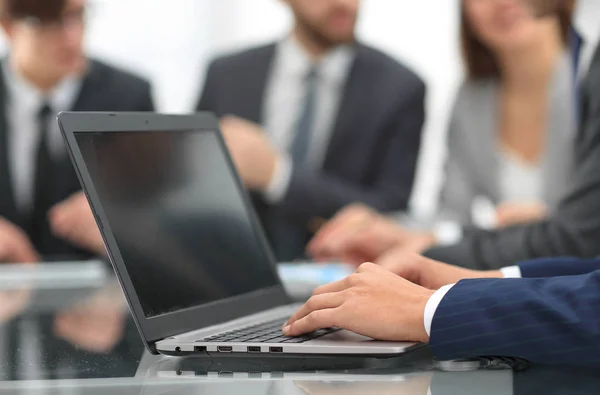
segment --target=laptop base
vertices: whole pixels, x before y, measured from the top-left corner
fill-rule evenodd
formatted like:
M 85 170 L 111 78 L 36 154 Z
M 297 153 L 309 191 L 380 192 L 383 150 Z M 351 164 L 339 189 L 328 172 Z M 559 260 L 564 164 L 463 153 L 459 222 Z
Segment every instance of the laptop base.
M 379 356 L 295 355 L 291 354 L 267 356 L 243 353 L 221 354 L 217 353 L 191 354 L 187 357 L 174 359 L 170 359 L 168 362 L 160 363 L 162 370 L 170 370 L 176 372 L 195 372 L 195 376 L 202 376 L 212 372 L 226 373 L 233 372 L 260 372 L 264 373 L 283 372 L 330 371 L 337 371 L 361 369 L 396 369 L 403 366 L 413 366 L 417 360 L 431 360 L 430 353 L 427 347 L 419 347 L 401 355 Z M 175 355 L 181 357 L 182 353 Z

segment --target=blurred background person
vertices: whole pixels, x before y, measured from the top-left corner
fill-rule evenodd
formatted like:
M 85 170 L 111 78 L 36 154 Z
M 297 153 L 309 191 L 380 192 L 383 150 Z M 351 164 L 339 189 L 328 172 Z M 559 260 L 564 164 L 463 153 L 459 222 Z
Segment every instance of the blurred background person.
M 494 1 L 461 0 L 461 41 L 463 60 L 466 67 L 466 78 L 459 90 L 452 111 L 448 135 L 448 154 L 445 178 L 440 200 L 440 211 L 430 226 L 435 232 L 406 232 L 406 249 L 420 251 L 435 243 L 454 243 L 463 226 L 501 227 L 541 219 L 556 206 L 565 193 L 573 168 L 574 140 L 577 128 L 574 81 L 575 71 L 568 45 L 572 34 L 571 21 L 575 0 L 570 0 L 547 17 L 540 19 L 533 18 L 522 3 L 516 0 Z M 317 258 L 321 255 L 321 239 L 330 231 L 326 231 L 310 245 Z M 355 206 L 345 212 L 350 213 L 369 209 L 363 206 Z M 409 227 L 428 226 L 409 220 L 405 223 Z
M 80 185 L 62 141 L 55 119 L 56 113 L 67 110 L 82 111 L 153 111 L 150 84 L 135 76 L 87 57 L 83 49 L 88 4 L 87 0 L 0 0 L 1 23 L 9 49 L 7 57 L 2 61 L 0 76 L 0 215 L 0 262 L 26 262 L 48 259 L 85 256 L 87 253 L 60 239 L 60 229 L 54 229 L 48 215 L 52 207 L 81 190 Z
M 355 260 L 373 260 L 393 247 L 400 254 L 407 251 L 425 251 L 428 256 L 461 266 L 477 268 L 498 268 L 522 260 L 548 256 L 571 255 L 585 257 L 592 257 L 600 254 L 597 242 L 600 229 L 597 180 L 600 163 L 597 156 L 599 151 L 596 102 L 585 97 L 580 101 L 575 93 L 567 98 L 565 106 L 577 106 L 579 111 L 575 114 L 580 120 L 580 128 L 573 136 L 573 168 L 567 189 L 546 218 L 533 218 L 530 222 L 492 231 L 486 231 L 474 229 L 456 230 L 449 236 L 457 243 L 426 250 L 438 241 L 445 241 L 432 232 L 409 232 L 363 206 L 355 206 L 343 211 L 314 239 L 309 248 L 318 259 L 329 259 L 342 256 Z M 587 55 L 581 57 L 597 39 L 583 40 L 574 33 L 569 40 L 574 82 L 575 74 L 584 75 L 591 58 Z M 480 6 L 487 4 L 506 4 L 510 1 L 481 2 Z M 519 187 L 523 189 L 531 187 L 527 182 L 520 182 Z M 567 10 L 573 7 L 574 2 L 563 2 Z M 553 174 L 550 183 L 558 176 Z M 570 91 L 577 93 L 577 88 Z M 568 102 L 569 97 L 574 101 Z
M 292 33 L 278 42 L 217 59 L 210 65 L 203 93 L 197 106 L 197 111 L 211 111 L 223 118 L 222 128 L 235 163 L 246 186 L 253 192 L 255 205 L 280 262 L 303 257 L 305 244 L 321 218 L 329 218 L 339 209 L 352 202 L 362 202 L 382 211 L 402 210 L 407 208 L 413 185 L 424 120 L 425 85 L 418 76 L 388 56 L 356 40 L 355 27 L 359 14 L 360 0 L 286 0 L 294 15 L 295 23 Z
M 448 157 L 446 167 L 446 178 L 442 192 L 440 205 L 442 218 L 458 221 L 462 225 L 480 225 L 488 227 L 501 227 L 540 219 L 555 207 L 565 193 L 573 169 L 574 139 L 576 135 L 576 108 L 574 96 L 574 70 L 568 46 L 572 32 L 571 23 L 574 0 L 570 0 L 550 16 L 542 19 L 533 19 L 520 1 L 492 1 L 462 0 L 461 37 L 463 53 L 467 76 L 458 94 L 451 117 L 448 138 Z M 478 212 L 477 201 L 483 199 L 497 208 L 491 214 Z

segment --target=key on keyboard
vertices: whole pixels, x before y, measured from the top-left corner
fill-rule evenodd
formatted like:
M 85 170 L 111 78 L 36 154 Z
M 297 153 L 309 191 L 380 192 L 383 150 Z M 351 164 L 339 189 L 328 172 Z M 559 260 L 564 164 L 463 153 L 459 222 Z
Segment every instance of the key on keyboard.
M 214 342 L 228 343 L 232 342 L 241 343 L 301 343 L 316 339 L 325 335 L 339 331 L 341 329 L 335 328 L 322 329 L 299 337 L 288 337 L 284 336 L 281 329 L 286 320 L 279 319 L 272 321 L 242 328 L 236 330 L 223 333 L 203 339 L 199 342 Z

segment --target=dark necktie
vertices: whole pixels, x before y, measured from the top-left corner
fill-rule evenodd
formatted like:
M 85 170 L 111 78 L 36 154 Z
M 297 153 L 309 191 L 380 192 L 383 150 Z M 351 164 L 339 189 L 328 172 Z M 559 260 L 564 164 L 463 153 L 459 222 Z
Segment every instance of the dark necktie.
M 570 35 L 570 46 L 571 62 L 573 73 L 573 79 L 575 99 L 575 105 L 577 117 L 579 120 L 580 110 L 581 88 L 581 84 L 579 80 L 579 72 L 581 61 L 581 53 L 583 48 L 584 42 L 583 38 L 576 29 L 572 28 Z
M 316 67 L 312 67 L 305 78 L 305 95 L 296 125 L 295 130 L 295 135 L 290 150 L 290 156 L 295 167 L 301 167 L 305 165 L 309 156 L 311 142 L 314 131 L 314 127 L 317 107 L 318 71 Z M 279 261 L 291 261 L 303 257 L 304 253 L 305 244 L 307 237 L 307 228 L 301 223 L 290 220 L 274 213 L 271 219 L 270 224 L 271 238 L 275 254 Z
M 54 163 L 51 156 L 50 145 L 49 127 L 51 118 L 54 114 L 50 106 L 45 102 L 40 110 L 37 117 L 39 128 L 39 141 L 37 149 L 34 185 L 34 195 L 31 219 L 31 230 L 32 242 L 39 250 L 42 246 L 47 226 L 47 214 L 53 203 Z
M 313 67 L 306 76 L 305 85 L 305 96 L 302 109 L 296 125 L 295 137 L 291 149 L 291 155 L 295 166 L 301 166 L 305 164 L 308 156 L 311 141 L 314 130 L 314 124 L 316 112 L 318 80 L 318 75 L 317 68 Z

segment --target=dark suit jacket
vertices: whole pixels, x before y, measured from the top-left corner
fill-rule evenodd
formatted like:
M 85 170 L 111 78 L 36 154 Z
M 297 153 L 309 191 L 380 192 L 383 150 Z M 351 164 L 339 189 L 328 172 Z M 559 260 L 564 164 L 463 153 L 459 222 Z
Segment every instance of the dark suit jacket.
M 495 231 L 472 230 L 467 232 L 459 245 L 443 248 L 435 248 L 425 253 L 431 258 L 461 266 L 480 269 L 501 268 L 523 260 L 553 256 L 577 256 L 583 258 L 600 256 L 600 46 L 597 50 L 588 75 L 582 89 L 581 108 L 581 124 L 576 146 L 576 166 L 568 192 L 547 220 Z M 566 101 L 564 105 L 572 105 Z
M 461 281 L 452 288 L 438 306 L 432 324 L 431 345 L 434 355 L 441 359 L 456 359 L 480 356 L 502 356 L 517 357 L 541 364 L 566 365 L 600 368 L 600 259 L 591 261 L 580 261 L 570 258 L 532 261 L 520 265 L 524 279 L 477 280 Z
M 424 113 L 425 86 L 419 77 L 389 57 L 369 47 L 360 44 L 356 45 L 356 58 L 351 70 L 323 168 L 319 172 L 295 167 L 288 192 L 282 202 L 275 207 L 268 207 L 257 195 L 254 202 L 263 221 L 272 210 L 303 229 L 314 217 L 329 218 L 349 203 L 362 202 L 383 212 L 405 209 L 410 198 L 420 145 Z M 211 111 L 220 116 L 231 114 L 263 125 L 263 105 L 270 69 L 276 53 L 276 45 L 272 44 L 215 60 L 209 69 L 204 90 L 197 107 L 198 111 Z
M 74 111 L 154 111 L 149 83 L 137 77 L 114 68 L 97 61 L 91 61 L 89 70 L 83 81 L 80 93 L 72 109 Z M 52 259 L 53 256 L 64 256 L 79 255 L 83 252 L 56 238 L 52 235 L 47 219 L 43 218 L 32 224 L 25 220 L 19 212 L 14 201 L 13 186 L 10 175 L 7 151 L 7 131 L 6 108 L 7 94 L 2 74 L 0 72 L 0 216 L 1 216 L 25 229 L 34 227 L 40 229 L 42 233 L 41 241 L 35 245 L 37 251 L 47 259 Z M 54 187 L 52 199 L 57 204 L 82 188 L 67 154 L 56 164 L 59 174 L 54 182 Z

